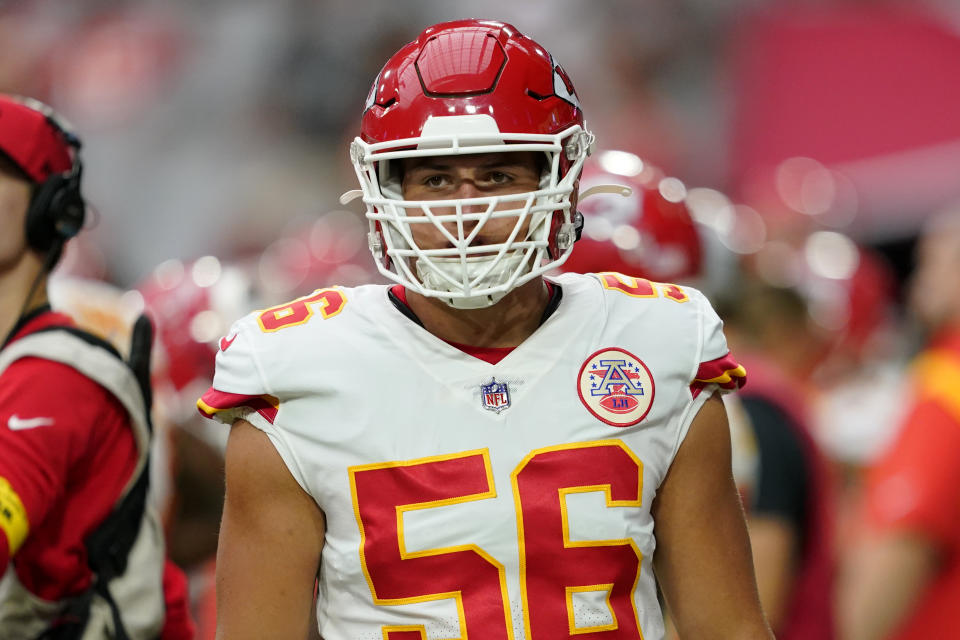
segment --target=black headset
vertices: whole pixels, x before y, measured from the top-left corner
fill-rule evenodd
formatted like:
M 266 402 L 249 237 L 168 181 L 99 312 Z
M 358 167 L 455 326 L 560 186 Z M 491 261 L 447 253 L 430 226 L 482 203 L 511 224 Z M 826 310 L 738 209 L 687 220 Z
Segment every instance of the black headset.
M 80 181 L 82 173 L 82 164 L 79 152 L 82 144 L 79 138 L 51 107 L 31 98 L 15 97 L 19 103 L 42 114 L 51 128 L 62 138 L 70 148 L 72 166 L 67 172 L 53 174 L 35 187 L 26 214 L 25 228 L 28 245 L 33 249 L 45 255 L 43 265 L 33 282 L 21 308 L 19 318 L 0 345 L 1 350 L 36 312 L 28 313 L 28 306 L 43 277 L 50 272 L 60 256 L 65 242 L 79 233 L 85 220 L 86 206 L 80 190 Z
M 50 107 L 36 100 L 20 98 L 21 103 L 43 115 L 47 123 L 66 143 L 71 149 L 72 165 L 68 172 L 53 174 L 35 188 L 26 216 L 26 239 L 31 248 L 42 253 L 53 251 L 58 254 L 64 242 L 78 234 L 84 223 L 86 212 L 86 205 L 81 193 L 80 183 L 83 168 L 80 156 L 81 142 L 79 138 L 58 114 Z

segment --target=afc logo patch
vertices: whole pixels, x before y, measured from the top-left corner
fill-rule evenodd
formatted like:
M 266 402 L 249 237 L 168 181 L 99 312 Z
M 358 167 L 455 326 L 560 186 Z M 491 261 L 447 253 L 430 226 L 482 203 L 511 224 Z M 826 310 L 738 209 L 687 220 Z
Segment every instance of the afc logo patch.
M 617 427 L 627 427 L 637 424 L 645 418 L 651 408 L 655 392 L 654 380 L 648 368 L 639 358 L 621 348 L 611 347 L 596 352 L 587 358 L 581 367 L 577 378 L 578 394 L 583 404 L 596 418 L 609 425 Z
M 497 382 L 493 377 L 490 382 L 486 384 L 482 384 L 480 388 L 481 403 L 484 409 L 493 411 L 498 414 L 505 409 L 510 408 L 511 402 L 509 388 L 506 382 Z

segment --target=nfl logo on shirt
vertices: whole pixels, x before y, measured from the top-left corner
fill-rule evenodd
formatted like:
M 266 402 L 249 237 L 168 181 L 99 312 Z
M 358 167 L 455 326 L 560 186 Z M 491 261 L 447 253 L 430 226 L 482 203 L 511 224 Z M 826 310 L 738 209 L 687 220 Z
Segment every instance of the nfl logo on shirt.
M 499 413 L 510 406 L 510 396 L 507 383 L 498 383 L 493 377 L 489 383 L 482 385 L 480 390 L 482 406 L 486 409 Z

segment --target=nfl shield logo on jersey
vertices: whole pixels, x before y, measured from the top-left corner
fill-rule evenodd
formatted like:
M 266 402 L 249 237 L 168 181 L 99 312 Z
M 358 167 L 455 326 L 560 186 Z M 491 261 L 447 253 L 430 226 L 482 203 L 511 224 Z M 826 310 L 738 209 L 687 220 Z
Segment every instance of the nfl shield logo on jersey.
M 644 419 L 651 408 L 654 396 L 654 381 L 648 368 L 640 359 L 623 349 L 613 347 L 597 351 L 583 363 L 578 376 L 578 393 L 585 407 L 596 417 L 605 423 L 617 427 L 632 426 Z
M 511 403 L 509 389 L 507 383 L 499 383 L 492 377 L 490 383 L 481 385 L 480 389 L 482 406 L 486 409 L 493 411 L 499 414 L 502 410 L 507 409 Z

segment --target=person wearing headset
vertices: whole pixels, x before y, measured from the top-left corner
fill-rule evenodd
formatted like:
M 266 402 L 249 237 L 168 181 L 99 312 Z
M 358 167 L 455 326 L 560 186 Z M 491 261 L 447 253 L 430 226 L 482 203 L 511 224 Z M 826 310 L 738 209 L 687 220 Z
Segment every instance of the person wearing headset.
M 86 209 L 80 188 L 81 174 L 80 141 L 49 107 L 32 99 L 0 94 L 0 337 L 5 337 L 0 348 L 0 640 L 94 638 L 187 640 L 194 632 L 186 604 L 186 584 L 182 573 L 166 560 L 162 532 L 148 497 L 148 456 L 151 428 L 148 378 L 150 330 L 146 320 L 138 324 L 129 362 L 122 359 L 113 347 L 78 329 L 70 317 L 49 308 L 45 283 L 66 242 L 82 228 Z

